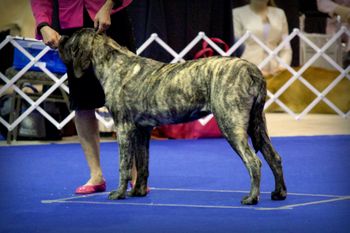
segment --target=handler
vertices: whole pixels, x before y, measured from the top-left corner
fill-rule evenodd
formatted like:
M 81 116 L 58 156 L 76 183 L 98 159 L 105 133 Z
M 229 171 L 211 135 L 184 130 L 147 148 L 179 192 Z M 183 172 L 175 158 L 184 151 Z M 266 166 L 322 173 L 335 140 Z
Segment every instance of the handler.
M 127 47 L 131 51 L 136 52 L 131 22 L 125 9 L 133 0 L 97 0 L 91 1 L 77 0 L 73 1 L 69 0 L 31 0 L 31 4 L 34 17 L 36 21 L 37 29 L 36 33 L 38 39 L 43 39 L 44 43 L 52 48 L 57 48 L 61 35 L 71 35 L 76 31 L 84 27 L 93 27 L 100 33 L 106 33 L 120 44 Z M 92 70 L 85 75 L 81 79 L 74 78 L 73 67 L 67 67 L 68 80 L 69 90 L 70 108 L 75 111 L 75 122 L 77 131 L 90 171 L 90 178 L 85 185 L 78 187 L 75 192 L 78 194 L 87 194 L 97 192 L 102 192 L 106 190 L 106 185 L 100 164 L 100 143 L 98 123 L 95 114 L 95 109 L 101 107 L 105 104 L 105 97 L 104 92 L 99 82 L 94 75 Z M 133 183 L 136 176 L 136 170 L 134 167 L 133 172 Z

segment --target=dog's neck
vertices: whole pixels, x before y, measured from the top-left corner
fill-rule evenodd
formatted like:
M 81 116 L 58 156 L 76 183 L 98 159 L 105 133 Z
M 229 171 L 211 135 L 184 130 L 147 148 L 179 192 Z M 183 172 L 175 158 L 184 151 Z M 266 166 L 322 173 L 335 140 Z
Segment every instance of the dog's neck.
M 92 61 L 94 69 L 95 75 L 99 80 L 104 89 L 106 96 L 108 95 L 110 91 L 118 91 L 118 87 L 122 87 L 123 83 L 127 81 L 126 78 L 130 76 L 135 71 L 141 67 L 147 66 L 151 66 L 155 69 L 159 66 L 163 66 L 163 63 L 150 59 L 140 57 L 108 38 L 107 38 L 104 43 L 99 43 L 99 47 L 95 45 L 94 49 L 92 53 Z M 152 70 L 154 69 L 147 69 Z
M 113 73 L 114 79 L 119 79 L 122 77 L 122 73 L 125 72 L 128 66 L 128 62 L 132 57 L 136 55 L 112 41 L 113 40 L 109 40 L 99 46 L 96 46 L 92 53 L 92 61 L 95 71 L 96 76 L 100 81 L 103 86 L 106 84 L 106 81 Z M 118 72 L 115 71 L 118 70 Z

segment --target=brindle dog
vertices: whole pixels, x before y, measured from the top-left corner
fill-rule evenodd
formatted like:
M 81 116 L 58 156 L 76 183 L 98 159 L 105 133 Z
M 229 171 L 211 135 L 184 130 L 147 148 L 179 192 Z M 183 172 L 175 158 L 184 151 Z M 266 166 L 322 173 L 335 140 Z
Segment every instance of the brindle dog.
M 267 133 L 266 123 L 263 110 L 266 96 L 266 83 L 259 69 L 254 65 L 242 59 L 226 57 L 214 57 L 173 64 L 166 64 L 137 56 L 106 36 L 97 34 L 93 29 L 83 29 L 73 34 L 70 38 L 64 37 L 60 40 L 59 51 L 62 60 L 68 65 L 72 65 L 77 79 L 91 66 L 105 91 L 106 99 L 106 105 L 112 114 L 116 126 L 119 144 L 120 168 L 120 178 L 118 190 L 109 193 L 109 199 L 125 199 L 127 186 L 131 178 L 132 161 L 136 160 L 137 174 L 137 181 L 133 188 L 127 195 L 134 196 L 145 196 L 147 192 L 150 135 L 153 127 L 161 125 L 191 121 L 213 113 L 225 138 L 243 161 L 249 173 L 251 181 L 251 187 L 250 194 L 242 199 L 242 204 L 257 204 L 260 192 L 261 162 L 255 153 L 260 150 L 273 172 L 275 179 L 275 189 L 270 196 L 274 200 L 284 200 L 287 194 L 280 157 L 273 147 Z M 251 137 L 255 151 L 248 145 L 248 135 Z

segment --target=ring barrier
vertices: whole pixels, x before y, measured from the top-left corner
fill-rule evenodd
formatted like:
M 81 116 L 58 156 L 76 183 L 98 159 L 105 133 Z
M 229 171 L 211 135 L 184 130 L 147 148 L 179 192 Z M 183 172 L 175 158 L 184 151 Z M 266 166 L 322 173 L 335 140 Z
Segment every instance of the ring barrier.
M 350 31 L 345 27 L 341 27 L 339 31 L 335 34 L 320 48 L 312 41 L 303 32 L 298 29 L 294 29 L 276 48 L 272 50 L 267 46 L 255 35 L 248 31 L 225 52 L 201 31 L 183 50 L 178 53 L 175 51 L 156 34 L 152 34 L 137 50 L 138 55 L 142 54 L 151 44 L 156 43 L 169 53 L 173 58 L 171 63 L 184 62 L 184 56 L 190 52 L 197 44 L 204 40 L 221 56 L 231 56 L 246 40 L 250 39 L 256 42 L 269 55 L 257 66 L 261 69 L 273 59 L 277 59 L 275 60 L 293 75 L 276 93 L 267 92 L 269 98 L 265 105 L 265 109 L 269 107 L 272 103 L 276 103 L 284 111 L 297 120 L 301 119 L 306 115 L 321 101 L 325 103 L 341 117 L 346 118 L 350 116 L 350 109 L 346 112 L 342 111 L 331 101 L 326 97 L 332 89 L 344 79 L 350 80 L 350 67 L 344 68 L 331 58 L 326 52 L 333 44 L 338 43 L 343 36 L 350 37 Z M 59 78 L 52 72 L 39 60 L 51 49 L 47 46 L 35 56 L 31 55 L 28 51 L 19 44 L 16 40 L 24 40 L 40 42 L 34 39 L 19 37 L 7 36 L 5 40 L 0 43 L 0 51 L 6 44 L 10 43 L 29 59 L 29 62 L 10 79 L 0 72 L 0 78 L 5 84 L 0 89 L 0 97 L 10 88 L 31 105 L 12 122 L 8 122 L 4 118 L 0 116 L 0 121 L 10 132 L 14 129 L 31 113 L 36 110 L 41 114 L 58 129 L 62 129 L 68 122 L 74 118 L 74 110 L 60 122 L 55 119 L 40 106 L 57 88 L 62 88 L 65 92 L 69 93 L 69 89 L 64 83 L 67 79 L 67 73 Z M 47 90 L 34 102 L 29 96 L 16 86 L 16 82 L 33 66 L 37 67 L 52 80 L 54 84 Z M 317 96 L 302 112 L 298 114 L 294 112 L 284 103 L 279 98 L 297 79 Z M 332 67 L 340 73 L 323 91 L 319 91 L 301 75 L 321 57 L 327 61 Z M 284 62 L 278 55 L 281 50 L 291 42 L 295 37 L 299 37 L 301 42 L 315 50 L 315 54 L 308 59 L 297 71 L 292 67 Z M 112 119 L 107 120 L 96 111 L 96 118 L 107 128 L 112 128 L 114 124 Z M 204 126 L 213 116 L 212 114 L 199 120 Z

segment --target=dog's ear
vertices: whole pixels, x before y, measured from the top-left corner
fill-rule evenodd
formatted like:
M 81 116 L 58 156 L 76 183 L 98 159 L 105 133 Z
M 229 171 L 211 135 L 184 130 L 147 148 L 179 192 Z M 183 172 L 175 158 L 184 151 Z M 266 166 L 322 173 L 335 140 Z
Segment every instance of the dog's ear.
M 92 47 L 93 45 L 94 36 L 88 35 L 79 38 L 79 40 L 74 40 L 71 50 L 73 63 L 73 70 L 76 78 L 79 78 L 83 76 L 84 72 L 88 69 L 91 64 Z
M 69 38 L 68 36 L 61 36 L 61 37 L 59 41 L 58 49 L 60 57 L 65 64 L 69 63 L 71 60 L 71 55 L 69 49 L 66 45 Z
M 84 48 L 79 48 L 73 55 L 73 68 L 75 77 L 78 78 L 82 77 L 85 71 L 88 69 L 91 64 L 91 50 Z
M 60 38 L 59 45 L 59 50 L 60 56 L 63 61 L 67 66 L 72 67 L 75 77 L 78 78 L 82 77 L 84 73 L 89 67 L 91 64 L 91 59 L 92 51 L 96 33 L 92 30 L 86 29 L 81 29 L 73 34 L 73 35 L 69 37 L 63 36 Z

